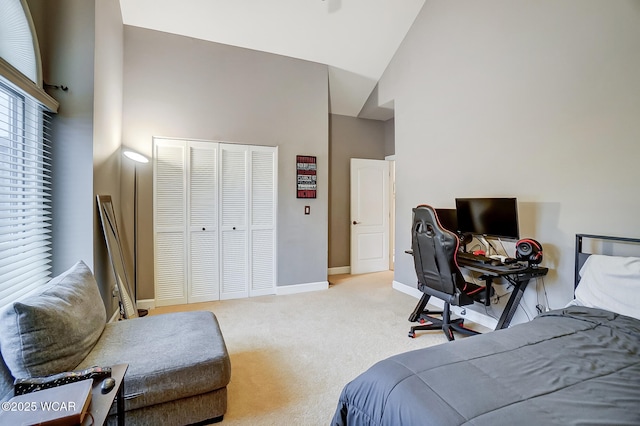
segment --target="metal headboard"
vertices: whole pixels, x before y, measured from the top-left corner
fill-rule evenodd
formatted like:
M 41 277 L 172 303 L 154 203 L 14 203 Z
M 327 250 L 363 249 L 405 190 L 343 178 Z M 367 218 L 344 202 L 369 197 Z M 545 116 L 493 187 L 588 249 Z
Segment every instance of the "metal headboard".
M 607 236 L 587 234 L 576 234 L 575 255 L 574 289 L 577 287 L 580 279 L 579 272 L 586 259 L 593 253 L 587 253 L 583 252 L 583 238 L 589 239 L 606 240 L 615 242 L 640 244 L 640 239 L 621 237 Z

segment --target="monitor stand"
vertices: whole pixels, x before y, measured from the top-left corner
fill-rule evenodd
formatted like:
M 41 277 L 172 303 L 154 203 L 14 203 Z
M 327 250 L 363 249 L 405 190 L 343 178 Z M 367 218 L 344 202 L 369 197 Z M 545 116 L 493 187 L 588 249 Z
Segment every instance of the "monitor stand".
M 484 246 L 485 256 L 489 258 L 492 254 L 492 247 L 483 235 L 476 235 L 476 240 L 481 244 Z

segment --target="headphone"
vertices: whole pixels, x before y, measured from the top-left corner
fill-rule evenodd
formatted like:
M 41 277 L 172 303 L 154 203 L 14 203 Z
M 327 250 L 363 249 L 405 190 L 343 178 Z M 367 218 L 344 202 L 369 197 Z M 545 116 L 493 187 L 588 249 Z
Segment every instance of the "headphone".
M 534 239 L 521 239 L 516 244 L 516 260 L 522 260 L 527 261 L 530 265 L 542 263 L 543 255 L 542 245 Z

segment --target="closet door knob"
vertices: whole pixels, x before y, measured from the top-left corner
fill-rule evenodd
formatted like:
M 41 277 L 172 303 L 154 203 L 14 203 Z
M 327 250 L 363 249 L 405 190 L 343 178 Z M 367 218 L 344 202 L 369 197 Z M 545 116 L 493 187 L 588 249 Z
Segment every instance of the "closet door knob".
M 234 230 L 236 230 L 236 227 L 231 228 Z
M 206 230 L 204 226 L 202 229 L 202 231 L 205 231 Z

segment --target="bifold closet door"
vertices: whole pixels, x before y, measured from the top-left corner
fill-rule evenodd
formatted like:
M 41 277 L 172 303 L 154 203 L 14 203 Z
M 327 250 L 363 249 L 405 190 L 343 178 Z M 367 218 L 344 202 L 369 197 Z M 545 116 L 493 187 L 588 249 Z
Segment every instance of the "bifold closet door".
M 192 303 L 219 300 L 220 292 L 219 286 L 218 215 L 218 144 L 211 142 L 200 142 L 188 141 L 188 156 L 187 173 L 189 234 L 188 279 L 187 283 L 188 303 Z
M 154 141 L 154 212 L 156 305 L 160 306 L 263 295 L 275 293 L 276 273 L 276 228 L 277 148 L 209 142 L 156 139 Z
M 250 265 L 250 296 L 274 294 L 275 290 L 276 274 L 275 257 L 276 251 L 276 210 L 277 150 L 272 147 L 263 147 L 251 146 L 250 151 L 250 171 L 251 179 L 250 202 L 250 214 L 251 218 L 250 235 L 251 260 Z
M 156 306 L 162 306 L 187 303 L 187 294 L 186 289 L 187 273 L 186 202 L 186 145 L 184 141 L 162 140 L 156 139 L 154 145 L 154 199 L 155 301 Z
M 220 144 L 220 198 L 221 268 L 221 299 L 249 297 L 248 274 L 248 257 L 247 224 L 248 214 L 247 210 L 248 202 L 247 158 L 248 150 L 246 145 Z

